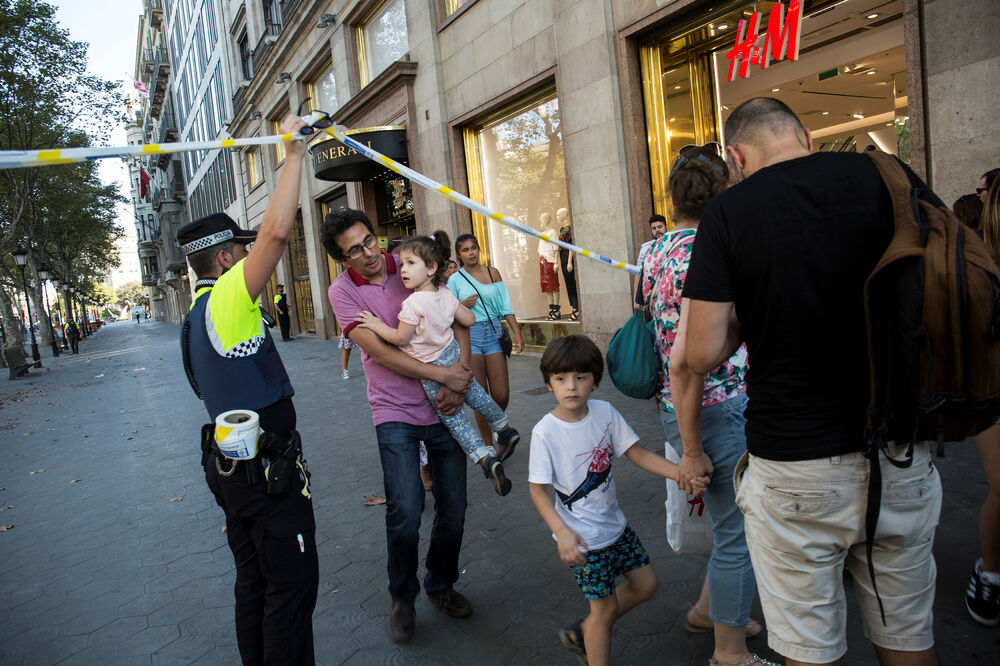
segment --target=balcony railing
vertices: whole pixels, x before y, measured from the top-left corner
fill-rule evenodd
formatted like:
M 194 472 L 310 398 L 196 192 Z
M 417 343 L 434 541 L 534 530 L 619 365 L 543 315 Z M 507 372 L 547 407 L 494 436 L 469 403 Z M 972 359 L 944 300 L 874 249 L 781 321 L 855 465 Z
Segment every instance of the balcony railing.
M 154 53 L 152 48 L 144 48 L 142 54 L 140 76 L 143 80 L 148 81 L 148 76 L 151 75 L 154 67 L 155 59 Z
M 150 108 L 151 112 L 155 118 L 159 118 L 167 90 L 167 85 L 171 70 L 169 58 L 166 49 L 161 46 L 155 49 L 155 57 L 152 78 L 150 88 Z
M 280 2 L 282 22 L 286 25 L 290 24 L 290 20 L 300 3 L 300 0 L 283 0 Z
M 281 32 L 281 25 L 276 23 L 266 23 L 265 30 L 252 53 L 253 72 L 261 72 L 263 64 L 273 48 Z
M 239 112 L 246 102 L 247 87 L 238 86 L 236 91 L 232 99 L 234 116 L 239 113 Z
M 141 285 L 146 286 L 156 286 L 159 280 L 160 276 L 160 272 L 143 273 Z
M 163 13 L 162 0 L 147 0 L 146 15 L 147 20 L 150 26 L 155 29 L 159 29 L 163 18 Z

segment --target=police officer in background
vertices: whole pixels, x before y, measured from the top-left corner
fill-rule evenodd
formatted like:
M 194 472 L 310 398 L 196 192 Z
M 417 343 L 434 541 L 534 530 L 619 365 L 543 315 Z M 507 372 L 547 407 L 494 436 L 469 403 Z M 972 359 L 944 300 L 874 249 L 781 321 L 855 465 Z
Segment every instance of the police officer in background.
M 214 441 L 214 425 L 202 427 L 203 462 L 207 483 L 226 516 L 227 538 L 236 563 L 235 612 L 238 647 L 244 664 L 314 664 L 312 616 L 317 596 L 318 572 L 314 518 L 292 399 L 294 391 L 263 319 L 258 299 L 288 244 L 298 204 L 304 141 L 285 143 L 288 156 L 258 232 L 242 229 L 226 214 L 216 213 L 180 228 L 177 238 L 197 279 L 195 301 L 182 326 L 182 350 L 189 381 L 205 404 L 212 425 L 221 413 L 236 409 L 256 411 L 260 419 L 259 453 L 253 459 L 237 461 L 223 456 Z M 281 133 L 296 133 L 305 123 L 290 115 L 282 122 Z
M 290 319 L 287 301 L 287 297 L 285 293 L 283 284 L 277 284 L 277 293 L 274 297 L 274 303 L 277 313 L 281 333 L 282 341 L 290 341 Z

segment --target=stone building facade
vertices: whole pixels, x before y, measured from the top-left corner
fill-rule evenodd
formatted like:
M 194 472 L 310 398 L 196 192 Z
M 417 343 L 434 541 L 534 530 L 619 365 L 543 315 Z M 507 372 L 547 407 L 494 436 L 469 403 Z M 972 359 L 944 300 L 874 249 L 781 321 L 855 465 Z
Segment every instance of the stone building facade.
M 801 3 L 800 55 L 729 80 L 727 55 L 734 47 L 740 22 L 774 4 L 739 0 L 217 0 L 222 72 L 228 72 L 228 136 L 273 135 L 283 114 L 321 108 L 343 125 L 399 145 L 399 154 L 411 168 L 543 231 L 563 231 L 577 244 L 615 259 L 634 261 L 653 213 L 671 214 L 665 180 L 680 146 L 720 139 L 727 111 L 751 96 L 774 95 L 798 112 L 821 150 L 863 150 L 868 144 L 902 156 L 949 201 L 974 188 L 977 175 L 1000 162 L 987 96 L 1000 56 L 983 31 L 1000 9 L 988 0 L 954 4 L 943 0 L 806 0 Z M 304 179 L 296 234 L 272 282 L 286 284 L 295 332 L 327 337 L 339 334 L 325 292 L 340 270 L 319 243 L 319 230 L 326 211 L 341 206 L 364 209 L 375 222 L 380 241 L 436 230 L 477 234 L 485 257 L 503 273 L 530 350 L 539 350 L 553 337 L 580 330 L 605 344 L 631 311 L 634 280 L 625 273 L 582 258 L 575 273 L 580 322 L 566 321 L 571 306 L 565 272 L 559 271 L 561 321 L 545 318 L 546 298 L 539 289 L 539 261 L 552 250 L 388 173 L 361 173 L 345 152 L 318 139 L 313 146 L 314 167 L 325 176 Z M 258 227 L 285 158 L 281 148 L 265 147 L 232 152 L 237 194 L 227 210 L 244 225 Z M 170 0 L 163 5 L 199 6 L 208 0 Z M 960 33 L 969 49 L 949 48 Z

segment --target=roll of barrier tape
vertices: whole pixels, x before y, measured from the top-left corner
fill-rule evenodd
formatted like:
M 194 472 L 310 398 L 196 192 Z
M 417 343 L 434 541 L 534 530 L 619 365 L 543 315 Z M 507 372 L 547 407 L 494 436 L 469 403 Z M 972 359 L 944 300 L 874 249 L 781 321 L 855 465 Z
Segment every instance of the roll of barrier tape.
M 257 454 L 259 434 L 259 417 L 256 412 L 248 410 L 231 410 L 221 414 L 216 418 L 215 433 L 216 443 L 221 453 L 228 458 L 235 460 L 246 460 L 254 458 Z

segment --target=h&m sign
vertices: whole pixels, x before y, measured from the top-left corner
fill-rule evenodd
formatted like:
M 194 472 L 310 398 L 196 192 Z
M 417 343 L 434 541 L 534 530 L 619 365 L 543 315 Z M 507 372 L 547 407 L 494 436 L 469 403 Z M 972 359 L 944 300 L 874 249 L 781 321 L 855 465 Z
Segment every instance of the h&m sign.
M 779 2 L 772 7 L 766 31 L 763 35 L 758 35 L 758 30 L 761 14 L 755 11 L 750 18 L 749 27 L 745 32 L 747 21 L 739 19 L 734 48 L 725 55 L 730 61 L 727 81 L 733 81 L 739 64 L 739 77 L 748 79 L 750 65 L 759 65 L 763 69 L 767 68 L 772 58 L 776 61 L 786 58 L 793 61 L 798 60 L 800 43 L 802 13 L 801 0 L 790 0 L 786 14 L 783 5 Z

